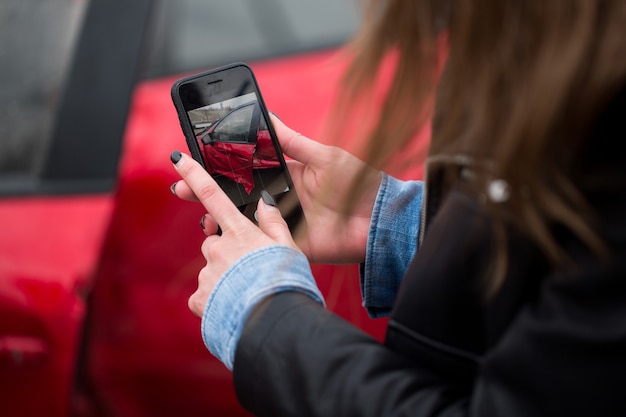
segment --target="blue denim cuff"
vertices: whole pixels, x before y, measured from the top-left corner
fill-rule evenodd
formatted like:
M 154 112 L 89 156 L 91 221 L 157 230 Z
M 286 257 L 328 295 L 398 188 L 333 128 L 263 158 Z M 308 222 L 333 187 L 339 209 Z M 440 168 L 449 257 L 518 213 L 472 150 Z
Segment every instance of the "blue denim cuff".
M 256 304 L 269 295 L 283 291 L 301 291 L 324 305 L 324 299 L 315 282 L 307 258 L 300 252 L 287 246 L 275 245 L 253 251 L 242 258 L 229 268 L 219 280 L 209 298 L 203 314 L 201 327 L 202 337 L 207 349 L 232 371 L 236 346 L 248 316 Z
M 363 304 L 371 318 L 386 317 L 393 306 L 400 283 L 417 249 L 418 243 L 418 237 L 423 195 L 423 181 L 402 181 L 383 173 L 382 181 L 377 195 L 373 211 L 368 238 L 365 263 L 360 265 L 360 282 Z

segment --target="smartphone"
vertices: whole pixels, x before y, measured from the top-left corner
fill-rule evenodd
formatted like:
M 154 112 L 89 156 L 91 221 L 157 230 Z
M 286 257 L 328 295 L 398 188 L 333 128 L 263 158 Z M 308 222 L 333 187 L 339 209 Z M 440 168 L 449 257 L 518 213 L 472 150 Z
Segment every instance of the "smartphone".
M 244 215 L 257 225 L 256 210 L 263 189 L 271 194 L 288 225 L 292 233 L 305 227 L 304 215 L 274 130 L 255 77 L 250 67 L 244 63 L 235 63 L 180 79 L 173 84 L 171 94 L 190 153 L 209 173 Z

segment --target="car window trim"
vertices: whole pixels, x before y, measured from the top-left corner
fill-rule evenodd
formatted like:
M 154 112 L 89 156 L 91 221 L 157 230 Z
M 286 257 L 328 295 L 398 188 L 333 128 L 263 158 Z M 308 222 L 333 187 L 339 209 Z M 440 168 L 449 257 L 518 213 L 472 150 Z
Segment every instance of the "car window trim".
M 104 192 L 112 190 L 115 185 L 118 166 L 133 88 L 137 81 L 143 54 L 143 46 L 153 2 L 149 0 L 134 0 L 130 2 L 112 2 L 108 0 L 91 0 L 88 5 L 56 117 L 51 141 L 39 176 L 30 187 L 20 180 L 11 181 L 14 189 L 16 183 L 23 183 L 25 192 L 64 193 Z

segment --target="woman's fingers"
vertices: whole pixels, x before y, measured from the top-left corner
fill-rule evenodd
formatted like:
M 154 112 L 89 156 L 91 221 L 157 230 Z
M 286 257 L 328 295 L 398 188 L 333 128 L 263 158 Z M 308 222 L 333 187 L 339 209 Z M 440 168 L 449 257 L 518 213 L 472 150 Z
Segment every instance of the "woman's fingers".
M 315 162 L 316 157 L 318 158 L 321 152 L 325 151 L 326 146 L 308 138 L 287 126 L 279 119 L 275 115 L 271 114 L 271 119 L 282 149 L 285 154 L 291 158 L 305 165 Z
M 260 199 L 257 206 L 257 216 L 260 229 L 268 236 L 275 241 L 291 246 L 295 246 L 289 229 L 279 210 L 273 197 L 267 191 L 261 191 L 261 199 Z
M 241 214 L 234 204 L 200 164 L 188 155 L 175 151 L 171 155 L 172 163 L 179 174 L 192 192 L 220 226 L 223 231 L 231 229 L 237 229 L 245 218 Z M 182 193 L 183 189 L 180 184 L 176 186 L 176 193 L 180 187 Z
M 209 236 L 217 234 L 222 234 L 218 224 L 212 216 L 208 213 L 205 214 L 200 217 L 200 226 L 206 236 Z
M 184 200 L 197 202 L 199 201 L 193 192 L 189 187 L 184 181 L 177 181 L 170 186 L 170 190 L 172 194 Z

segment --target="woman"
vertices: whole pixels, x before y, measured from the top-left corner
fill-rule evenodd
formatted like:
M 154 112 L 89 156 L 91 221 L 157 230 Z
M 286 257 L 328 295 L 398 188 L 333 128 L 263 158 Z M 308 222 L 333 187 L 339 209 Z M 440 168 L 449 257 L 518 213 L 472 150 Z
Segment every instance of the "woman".
M 626 416 L 626 279 L 626 157 L 618 149 L 626 131 L 621 119 L 626 112 L 626 3 L 620 0 L 523 1 L 483 0 L 452 1 L 372 0 L 361 33 L 355 40 L 355 53 L 340 109 L 344 111 L 376 77 L 377 69 L 392 54 L 396 70 L 379 120 L 370 133 L 367 166 L 339 149 L 323 146 L 300 136 L 279 121 L 273 120 L 285 152 L 296 161 L 289 167 L 310 222 L 315 225 L 305 241 L 294 243 L 270 198 L 259 203 L 259 229 L 246 221 L 190 156 L 174 152 L 171 159 L 182 178 L 172 189 L 182 198 L 200 200 L 208 210 L 203 222 L 207 238 L 201 249 L 208 263 L 200 273 L 198 290 L 190 298 L 190 309 L 202 317 L 202 333 L 207 347 L 233 371 L 239 401 L 255 415 L 374 416 L 413 415 L 539 416 L 543 415 Z M 365 305 L 373 316 L 391 315 L 383 345 L 324 309 L 323 300 L 308 268 L 308 262 L 360 262 Z M 428 119 L 429 98 L 436 83 L 442 42 L 447 55 L 437 94 L 432 142 L 427 161 L 427 182 L 401 182 L 377 171 Z M 343 158 L 344 178 L 361 178 L 354 194 L 348 182 L 326 187 L 324 175 L 338 158 Z M 344 196 L 351 204 L 337 203 L 337 196 Z

